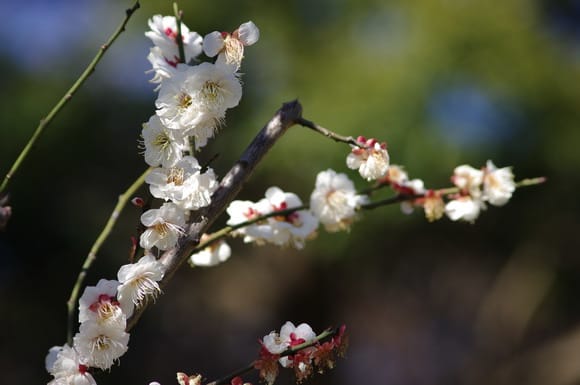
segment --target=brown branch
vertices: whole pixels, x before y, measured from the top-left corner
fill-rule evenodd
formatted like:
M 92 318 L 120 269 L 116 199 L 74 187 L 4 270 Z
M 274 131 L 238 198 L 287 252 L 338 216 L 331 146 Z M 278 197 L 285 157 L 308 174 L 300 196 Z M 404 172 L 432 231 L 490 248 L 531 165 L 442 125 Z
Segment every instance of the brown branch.
M 337 142 L 342 142 L 354 146 L 365 147 L 365 144 L 356 141 L 356 139 L 351 136 L 343 136 L 338 134 L 315 123 L 310 121 L 303 118 L 299 118 L 296 123 L 313 130 L 328 138 L 332 139 Z
M 258 164 L 261 160 L 288 128 L 295 124 L 301 119 L 302 107 L 297 100 L 283 104 L 281 108 L 252 141 L 240 158 L 223 178 L 218 188 L 212 196 L 212 204 L 192 214 L 191 224 L 186 236 L 182 238 L 175 249 L 165 252 L 160 259 L 166 267 L 165 275 L 159 283 L 161 288 L 165 286 L 179 268 L 189 257 L 199 243 L 201 235 L 206 232 L 217 218 L 235 198 Z M 127 323 L 127 331 L 136 325 L 146 306 L 137 309 Z

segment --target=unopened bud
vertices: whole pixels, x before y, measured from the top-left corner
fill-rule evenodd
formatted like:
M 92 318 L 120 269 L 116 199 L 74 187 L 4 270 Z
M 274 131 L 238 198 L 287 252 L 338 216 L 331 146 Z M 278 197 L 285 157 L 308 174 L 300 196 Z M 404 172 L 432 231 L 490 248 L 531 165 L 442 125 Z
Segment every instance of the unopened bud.
M 143 207 L 145 203 L 143 199 L 139 197 L 134 197 L 131 201 L 132 204 L 137 207 Z

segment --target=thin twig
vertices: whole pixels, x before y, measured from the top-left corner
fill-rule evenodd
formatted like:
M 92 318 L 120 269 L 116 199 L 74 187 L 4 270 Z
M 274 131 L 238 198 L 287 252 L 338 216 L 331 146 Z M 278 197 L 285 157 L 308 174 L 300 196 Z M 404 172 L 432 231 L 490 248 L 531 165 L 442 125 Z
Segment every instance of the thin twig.
M 186 61 L 183 41 L 182 28 L 182 21 L 183 11 L 179 9 L 177 2 L 173 2 L 173 8 L 176 20 L 177 30 L 177 34 L 175 38 L 179 53 L 180 59 L 180 63 L 185 63 Z
M 83 284 L 89 269 L 96 259 L 98 251 L 111 232 L 124 207 L 143 183 L 146 175 L 154 168 L 150 167 L 134 181 L 132 185 L 122 194 L 118 197 L 118 202 L 112 212 L 105 226 L 91 248 L 84 262 L 74 285 L 70 296 L 67 302 L 68 317 L 67 330 L 67 340 L 69 345 L 72 346 L 72 331 L 74 327 L 74 317 L 76 305 L 80 290 Z
M 332 139 L 337 142 L 345 143 L 354 146 L 364 146 L 364 144 L 357 142 L 356 139 L 351 136 L 346 137 L 338 134 L 304 118 L 299 118 L 296 123 L 313 130 L 328 138 Z
M 10 181 L 25 159 L 35 143 L 45 129 L 62 109 L 95 70 L 96 66 L 108 49 L 125 29 L 125 27 L 134 12 L 140 7 L 139 0 L 136 0 L 132 7 L 126 9 L 126 14 L 124 19 L 105 44 L 102 45 L 96 55 L 80 76 L 71 87 L 52 109 L 47 116 L 41 119 L 38 126 L 26 145 L 4 178 L 0 187 L 0 192 L 4 191 Z

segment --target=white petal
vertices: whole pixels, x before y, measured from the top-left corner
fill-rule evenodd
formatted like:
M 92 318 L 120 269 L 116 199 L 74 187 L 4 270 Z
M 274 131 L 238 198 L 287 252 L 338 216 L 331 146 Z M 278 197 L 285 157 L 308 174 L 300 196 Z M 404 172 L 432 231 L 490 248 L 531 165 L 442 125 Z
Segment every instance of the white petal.
M 258 41 L 260 35 L 259 30 L 255 24 L 251 21 L 241 24 L 237 31 L 239 40 L 246 46 L 252 45 Z
M 203 50 L 207 57 L 213 57 L 217 55 L 222 49 L 224 44 L 224 40 L 221 33 L 217 31 L 215 31 L 206 35 L 203 39 Z

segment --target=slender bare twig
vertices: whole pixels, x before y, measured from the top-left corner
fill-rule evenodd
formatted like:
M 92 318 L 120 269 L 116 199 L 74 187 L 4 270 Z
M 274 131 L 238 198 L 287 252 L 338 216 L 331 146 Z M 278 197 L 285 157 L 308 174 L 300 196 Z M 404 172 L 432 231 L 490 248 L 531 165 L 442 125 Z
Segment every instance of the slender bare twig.
M 182 28 L 182 21 L 183 11 L 179 9 L 177 2 L 174 2 L 173 5 L 174 14 L 176 19 L 177 29 L 177 34 L 175 38 L 179 53 L 180 59 L 180 63 L 185 63 L 186 61 L 183 41 Z
M 360 146 L 365 144 L 357 142 L 356 139 L 351 136 L 342 136 L 315 123 L 310 121 L 303 118 L 299 118 L 296 123 L 313 130 L 328 138 L 329 138 L 335 141 L 345 143 L 354 146 Z
M 40 136 L 56 116 L 71 99 L 76 92 L 94 71 L 98 63 L 108 49 L 125 29 L 126 25 L 133 14 L 140 6 L 139 1 L 137 0 L 130 8 L 126 9 L 126 15 L 124 19 L 105 44 L 102 45 L 96 55 L 72 86 L 45 117 L 41 119 L 38 126 L 26 145 L 19 155 L 0 185 L 0 192 L 4 191 L 10 181 L 25 159 Z
M 134 181 L 132 185 L 122 194 L 118 197 L 118 202 L 112 212 L 105 226 L 91 248 L 82 266 L 67 303 L 68 316 L 67 331 L 67 340 L 69 345 L 72 346 L 72 332 L 74 328 L 75 320 L 74 315 L 78 297 L 85 278 L 89 269 L 96 259 L 98 251 L 111 232 L 120 214 L 124 207 L 138 189 L 144 182 L 146 175 L 153 169 L 150 167 Z

